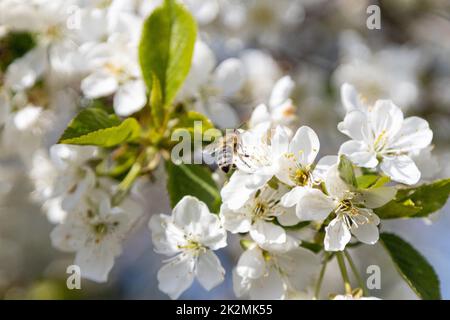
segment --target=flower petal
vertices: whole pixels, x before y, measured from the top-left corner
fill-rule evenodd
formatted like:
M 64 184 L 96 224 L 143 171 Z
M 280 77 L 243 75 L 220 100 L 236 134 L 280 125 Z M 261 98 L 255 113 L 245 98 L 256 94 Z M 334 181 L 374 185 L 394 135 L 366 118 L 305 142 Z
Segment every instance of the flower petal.
M 307 192 L 308 188 L 304 187 L 295 187 L 284 195 L 281 199 L 281 205 L 285 207 L 292 207 L 296 205 L 300 200 L 305 193 Z
M 239 59 L 233 58 L 229 58 L 222 62 L 218 66 L 214 72 L 213 77 L 214 85 L 221 89 L 222 95 L 225 97 L 230 97 L 241 88 L 244 80 L 244 67 L 242 63 Z
M 395 136 L 400 130 L 402 126 L 403 122 L 403 114 L 400 108 L 395 105 L 392 101 L 388 100 L 378 100 L 372 110 L 369 114 L 370 121 L 375 137 L 377 137 L 384 132 L 390 137 Z
M 338 124 L 338 130 L 351 138 L 355 140 L 362 141 L 366 139 L 369 135 L 369 132 L 367 114 L 364 112 L 359 110 L 355 110 L 346 114 L 344 120 Z
M 243 252 L 240 257 L 237 264 L 236 268 L 236 272 L 240 277 L 255 279 L 261 277 L 265 272 L 265 266 L 266 266 L 262 251 L 256 246 Z
M 382 206 L 387 203 L 395 197 L 397 191 L 395 187 L 379 187 L 375 188 L 360 190 L 358 192 L 362 201 L 367 208 L 377 208 Z
M 284 76 L 276 82 L 272 91 L 269 102 L 269 105 L 271 109 L 275 108 L 279 106 L 289 99 L 292 92 L 295 86 L 295 84 L 293 80 L 292 80 L 290 76 Z
M 249 289 L 250 298 L 256 300 L 267 300 L 282 299 L 285 293 L 284 284 L 280 274 L 275 268 L 270 268 L 263 276 L 252 282 L 250 290 Z
M 333 200 L 321 191 L 317 189 L 308 189 L 303 195 L 300 199 L 297 204 L 296 211 L 298 218 L 302 221 L 320 221 L 325 219 L 335 208 L 335 204 Z
M 342 103 L 347 112 L 349 112 L 355 110 L 365 111 L 367 109 L 366 108 L 362 102 L 357 91 L 356 91 L 355 87 L 347 83 L 344 83 L 341 87 L 341 97 Z
M 343 251 L 346 245 L 351 239 L 351 234 L 348 228 L 341 218 L 336 218 L 331 221 L 329 225 L 325 229 L 326 233 L 324 241 L 324 246 L 326 251 Z
M 320 143 L 317 135 L 314 130 L 306 126 L 301 126 L 297 131 L 291 141 L 289 145 L 289 152 L 293 153 L 298 160 L 301 165 L 305 167 L 311 165 L 314 161 L 319 151 L 320 147 Z
M 81 89 L 86 97 L 94 99 L 97 98 L 112 95 L 118 88 L 118 82 L 110 73 L 100 70 L 100 71 L 93 73 L 84 79 L 81 83 Z
M 116 114 L 120 116 L 128 116 L 142 109 L 147 101 L 145 83 L 141 80 L 134 81 L 130 81 L 119 87 L 114 97 L 114 109 Z
M 338 163 L 339 158 L 337 157 L 339 156 L 325 156 L 320 159 L 317 163 L 315 167 L 313 172 L 313 176 L 315 180 L 325 180 L 329 170 Z
M 187 254 L 181 254 L 163 266 L 157 273 L 157 277 L 159 284 L 158 286 L 161 291 L 169 295 L 171 299 L 176 299 L 186 290 L 190 287 L 193 282 L 194 278 L 194 273 L 195 261 L 193 257 Z
M 401 130 L 393 140 L 389 147 L 392 149 L 402 152 L 407 152 L 412 151 L 418 149 L 422 149 L 428 146 L 431 142 L 433 137 L 433 133 L 430 129 L 427 121 L 421 118 L 417 117 L 409 117 L 404 120 Z
M 340 148 L 339 153 L 348 156 L 351 161 L 358 166 L 369 168 L 373 168 L 377 166 L 378 162 L 376 157 L 376 153 L 370 150 L 365 142 L 353 140 L 351 140 L 342 144 Z
M 262 245 L 267 244 L 274 244 L 272 243 L 280 244 L 286 242 L 286 234 L 285 230 L 281 227 L 273 223 L 262 220 L 257 220 L 252 226 L 250 230 L 250 235 L 254 241 Z
M 107 240 L 96 243 L 91 245 L 87 245 L 77 252 L 75 259 L 74 264 L 80 266 L 82 277 L 98 282 L 107 282 L 108 275 L 114 264 L 114 258 L 121 253 L 121 249 L 119 245 L 110 239 Z
M 224 228 L 232 233 L 245 233 L 250 231 L 252 221 L 251 214 L 245 208 L 239 209 L 236 211 L 230 210 L 226 205 L 222 205 L 221 208 L 220 214 L 222 218 Z
M 393 157 L 384 157 L 381 163 L 381 170 L 393 180 L 402 183 L 410 185 L 417 183 L 419 181 L 421 174 L 414 162 L 411 158 L 405 155 Z
M 264 104 L 259 104 L 253 111 L 250 118 L 249 122 L 249 126 L 250 128 L 254 127 L 258 124 L 271 121 L 271 119 L 270 114 L 266 105 Z
M 358 225 L 354 224 L 351 229 L 352 234 L 355 235 L 358 240 L 364 243 L 369 244 L 374 244 L 378 241 L 379 237 L 379 231 L 377 225 L 373 223 L 363 223 L 365 224 L 360 224 Z
M 222 266 L 217 256 L 211 250 L 207 250 L 207 251 L 199 255 L 197 264 L 196 269 L 196 274 L 197 278 L 200 283 L 206 290 L 210 290 L 219 284 L 224 280 L 225 271 Z
M 251 185 L 252 175 L 244 173 L 240 171 L 236 171 L 231 177 L 227 184 L 223 187 L 221 191 L 221 195 L 223 203 L 227 205 L 230 210 L 236 210 L 242 207 L 247 201 L 251 195 L 255 193 L 257 189 L 248 186 Z
M 281 215 L 277 217 L 278 222 L 283 226 L 293 226 L 299 223 L 300 221 L 296 214 L 296 210 L 294 208 L 290 208 L 286 210 L 285 211 L 282 215 Z

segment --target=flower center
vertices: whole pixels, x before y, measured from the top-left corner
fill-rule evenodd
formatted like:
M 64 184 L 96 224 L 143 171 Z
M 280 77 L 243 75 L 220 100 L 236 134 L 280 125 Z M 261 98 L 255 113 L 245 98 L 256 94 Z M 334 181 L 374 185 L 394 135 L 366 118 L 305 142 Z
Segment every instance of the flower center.
M 297 168 L 294 173 L 291 177 L 292 181 L 297 185 L 302 186 L 306 185 L 309 180 L 309 175 L 307 171 L 301 168 Z
M 386 130 L 383 130 L 377 137 L 374 142 L 374 150 L 377 152 L 383 150 L 387 142 L 387 134 Z

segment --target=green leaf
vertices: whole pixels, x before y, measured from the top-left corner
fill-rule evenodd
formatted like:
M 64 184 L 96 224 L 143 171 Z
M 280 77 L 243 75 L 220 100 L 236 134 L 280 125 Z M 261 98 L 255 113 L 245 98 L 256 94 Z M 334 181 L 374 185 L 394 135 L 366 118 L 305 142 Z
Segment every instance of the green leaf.
M 379 208 L 373 209 L 380 219 L 390 219 L 403 218 L 414 217 L 421 209 L 421 207 L 417 207 L 412 201 L 406 201 L 402 202 L 393 200 L 383 206 Z
M 150 100 L 151 111 L 155 126 L 158 127 L 163 123 L 164 117 L 164 110 L 162 92 L 161 85 L 159 80 L 153 72 L 152 76 L 152 80 L 153 86 L 151 91 Z
M 201 129 L 196 131 L 203 134 L 207 130 L 214 128 L 213 124 L 206 116 L 201 113 L 194 111 L 189 111 L 182 114 L 177 117 L 175 125 L 172 128 L 173 131 L 180 129 L 188 130 L 192 135 L 196 129 Z M 201 124 L 201 126 L 196 127 L 196 124 Z
M 185 164 L 176 165 L 170 161 L 166 161 L 166 171 L 168 176 L 167 183 L 167 188 L 169 195 L 172 208 L 186 195 L 190 195 L 195 197 L 207 204 L 211 212 L 218 212 L 220 207 L 221 200 L 219 191 L 211 175 L 211 171 L 207 168 L 201 165 Z
M 439 280 L 433 268 L 423 256 L 408 243 L 396 235 L 387 233 L 382 233 L 380 236 L 382 244 L 386 249 L 391 257 L 399 273 L 411 288 L 421 299 L 430 300 L 436 300 L 441 299 Z
M 136 161 L 137 157 L 138 147 L 130 147 L 130 145 L 125 145 L 122 147 L 120 147 L 107 155 L 96 167 L 97 174 L 110 176 L 115 178 L 119 178 L 127 172 Z
M 139 58 L 143 76 L 150 93 L 153 87 L 153 74 L 159 79 L 162 95 L 162 101 L 164 106 L 170 105 L 188 74 L 191 64 L 192 57 L 197 31 L 195 20 L 189 12 L 184 6 L 173 0 L 165 0 L 163 5 L 155 9 L 144 23 L 141 40 L 139 48 Z
M 108 114 L 106 111 L 98 108 L 88 108 L 83 110 L 71 121 L 61 137 L 58 143 L 82 145 L 92 145 L 104 147 L 110 147 L 118 145 L 124 142 L 132 141 L 140 136 L 140 124 L 133 118 L 128 118 L 121 122 L 117 116 Z
M 32 34 L 28 32 L 17 31 L 13 31 L 0 38 L 0 71 L 6 71 L 7 67 L 15 60 L 23 56 L 31 50 L 36 46 L 36 40 Z
M 384 206 L 374 210 L 381 219 L 388 219 L 410 217 L 424 217 L 442 208 L 445 204 L 450 194 L 450 179 L 442 179 L 431 183 L 412 188 L 399 189 L 395 198 Z
M 377 188 L 383 186 L 390 181 L 390 178 L 386 176 L 381 176 L 374 174 L 366 174 L 364 175 L 359 176 L 355 179 L 357 180 L 357 184 L 359 189 Z
M 341 179 L 349 185 L 356 187 L 358 186 L 354 171 L 352 162 L 344 155 L 341 155 L 340 158 L 339 165 L 338 163 L 338 168 Z

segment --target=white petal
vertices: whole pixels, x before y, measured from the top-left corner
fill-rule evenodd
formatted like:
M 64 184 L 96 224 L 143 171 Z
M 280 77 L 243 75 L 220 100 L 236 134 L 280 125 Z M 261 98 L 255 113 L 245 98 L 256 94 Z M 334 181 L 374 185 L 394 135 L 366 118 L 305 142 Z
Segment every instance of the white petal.
M 310 251 L 300 247 L 296 248 L 283 254 L 277 255 L 277 260 L 278 264 L 285 274 L 288 276 L 290 285 L 292 285 L 296 290 L 303 291 L 305 290 L 307 286 L 311 284 L 311 281 L 318 272 L 318 265 L 320 265 L 320 259 L 314 254 Z
M 223 96 L 227 97 L 231 96 L 240 89 L 244 81 L 244 67 L 242 63 L 239 59 L 231 58 L 224 61 L 218 66 L 214 72 L 214 85 L 221 89 Z
M 344 83 L 341 87 L 341 97 L 342 103 L 347 112 L 349 112 L 355 110 L 365 111 L 366 109 L 360 98 L 358 93 L 355 88 L 351 85 L 347 83 Z
M 305 187 L 295 187 L 284 195 L 281 199 L 281 202 L 282 206 L 287 207 L 291 207 L 296 205 L 307 191 L 309 189 Z
M 291 78 L 290 76 L 284 76 L 284 77 L 278 80 L 275 85 L 273 89 L 270 97 L 269 104 L 270 108 L 272 109 L 282 104 L 287 100 L 289 99 L 292 92 L 295 86 L 295 84 Z
M 289 145 L 289 151 L 295 155 L 299 162 L 302 166 L 306 166 L 311 165 L 314 161 L 319 151 L 320 147 L 320 143 L 317 134 L 310 128 L 306 126 L 301 126 L 297 131 L 291 141 Z
M 81 83 L 81 89 L 86 97 L 94 99 L 97 98 L 112 95 L 118 88 L 118 83 L 116 79 L 108 73 L 103 71 L 99 71 L 90 75 L 84 79 Z
M 342 219 L 336 218 L 331 221 L 329 225 L 325 229 L 326 233 L 324 241 L 324 246 L 326 251 L 344 251 L 346 244 L 351 240 L 351 234 L 348 228 L 345 224 Z
M 190 233 L 194 235 L 201 235 L 203 231 L 204 220 L 210 213 L 208 207 L 202 202 L 196 198 L 191 196 L 184 196 L 178 203 L 174 208 L 172 213 L 173 217 L 174 224 L 183 229 L 186 233 Z
M 323 156 L 317 163 L 314 169 L 313 174 L 314 179 L 319 180 L 325 180 L 329 170 L 338 163 L 339 158 L 337 157 L 339 156 Z
M 355 235 L 358 240 L 364 243 L 369 244 L 374 244 L 378 241 L 379 237 L 379 231 L 377 226 L 373 223 L 364 223 L 366 224 L 353 225 L 351 229 L 351 232 Z
M 194 278 L 194 273 L 195 261 L 192 256 L 185 254 L 181 254 L 162 267 L 158 272 L 157 276 L 159 283 L 159 289 L 163 292 L 169 295 L 171 299 L 176 299 L 186 290 L 190 287 L 193 282 Z
M 83 247 L 85 243 L 88 236 L 87 230 L 83 227 L 70 224 L 60 224 L 55 227 L 50 234 L 51 241 L 53 246 L 63 251 L 70 252 L 76 251 Z
M 233 290 L 234 290 L 235 295 L 239 298 L 246 294 L 249 290 L 251 285 L 251 280 L 248 278 L 241 277 L 237 272 L 235 268 L 232 273 Z
M 270 114 L 266 105 L 262 104 L 259 104 L 253 111 L 250 118 L 249 122 L 249 126 L 250 128 L 254 127 L 258 124 L 271 121 L 271 119 Z
M 298 169 L 298 165 L 296 159 L 288 154 L 285 154 L 278 158 L 278 169 L 276 173 L 276 177 L 282 182 L 290 186 L 294 186 L 297 184 L 295 180 L 294 182 L 293 176 L 295 177 L 296 172 Z
M 282 215 L 281 215 L 277 217 L 278 222 L 282 225 L 285 226 L 292 226 L 298 224 L 300 221 L 296 214 L 296 210 L 294 208 L 290 208 L 286 210 L 285 211 Z
M 392 200 L 396 194 L 397 191 L 395 187 L 379 187 L 377 188 L 366 189 L 358 191 L 361 198 L 366 208 L 377 208 L 382 206 Z
M 196 274 L 197 278 L 200 283 L 206 290 L 210 290 L 222 282 L 224 279 L 225 270 L 223 268 L 218 258 L 211 250 L 207 250 L 207 251 L 199 255 L 197 264 L 196 269 Z
M 401 130 L 393 140 L 389 147 L 392 149 L 404 152 L 412 151 L 418 149 L 422 149 L 428 146 L 431 142 L 433 137 L 433 133 L 430 129 L 427 121 L 421 118 L 417 117 L 409 117 L 404 120 Z
M 240 208 L 245 204 L 252 194 L 256 193 L 256 189 L 250 188 L 248 186 L 249 182 L 251 179 L 251 175 L 236 171 L 231 177 L 227 184 L 222 188 L 221 192 L 221 196 L 224 204 L 225 204 L 232 210 L 236 210 Z
M 344 120 L 338 124 L 338 130 L 355 140 L 363 141 L 367 137 L 369 136 L 368 121 L 366 113 L 359 110 L 355 110 L 346 114 Z
M 254 241 L 260 244 L 274 244 L 272 243 L 280 244 L 286 242 L 286 234 L 285 230 L 281 227 L 273 223 L 261 220 L 257 220 L 252 226 L 250 230 L 250 235 Z
M 335 208 L 335 204 L 333 200 L 321 191 L 317 189 L 309 189 L 299 200 L 296 209 L 296 213 L 300 220 L 305 221 L 320 221 L 326 218 Z
M 201 222 L 202 214 L 209 214 L 209 210 L 207 206 L 202 202 L 196 198 L 192 196 L 185 196 L 176 205 L 173 210 L 173 215 L 174 223 L 180 226 L 184 226 L 190 223 L 196 223 Z
M 110 241 L 112 239 L 108 239 L 99 243 L 98 243 L 87 246 L 78 251 L 74 263 L 80 267 L 81 271 L 81 275 L 85 278 L 98 282 L 107 282 L 108 275 L 114 264 L 115 257 L 120 254 L 121 250 L 119 245 Z
M 381 170 L 393 180 L 399 182 L 410 185 L 417 183 L 419 181 L 421 174 L 417 167 L 411 158 L 405 155 L 393 157 L 384 157 L 381 163 Z
M 285 293 L 284 285 L 281 276 L 278 271 L 274 268 L 270 268 L 263 276 L 252 282 L 252 285 L 249 291 L 250 297 L 251 299 L 260 300 L 267 300 L 282 299 Z
M 397 134 L 402 126 L 403 120 L 403 114 L 399 107 L 396 106 L 392 101 L 388 100 L 378 100 L 375 104 L 374 108 L 370 113 L 370 119 L 372 127 L 376 137 L 385 132 L 391 137 Z
M 247 250 L 242 253 L 238 261 L 236 269 L 236 273 L 240 276 L 246 278 L 250 278 L 255 279 L 260 277 L 264 274 L 265 270 L 265 261 L 261 251 L 258 247 L 254 247 Z
M 288 151 L 289 140 L 289 136 L 287 132 L 283 126 L 278 126 L 275 128 L 275 132 L 271 140 L 271 153 L 272 151 L 271 157 L 276 158 L 280 156 L 284 153 Z
M 184 238 L 184 232 L 173 224 L 170 217 L 163 214 L 153 215 L 152 216 L 149 222 L 149 228 L 151 232 L 152 240 L 155 251 L 161 254 L 170 256 L 180 251 L 178 247 L 179 242 L 177 240 Z
M 223 221 L 224 228 L 232 233 L 245 233 L 249 231 L 251 227 L 252 219 L 251 214 L 245 208 L 239 209 L 236 211 L 230 210 L 226 205 L 222 205 L 220 213 Z
M 142 109 L 147 101 L 146 90 L 144 82 L 140 80 L 130 81 L 119 87 L 114 97 L 114 109 L 116 114 L 120 116 L 128 116 Z
M 212 122 L 216 124 L 219 127 L 225 129 L 238 127 L 239 123 L 239 118 L 237 113 L 233 107 L 227 103 L 212 99 L 207 102 L 207 113 Z
M 340 176 L 340 173 L 338 169 L 338 165 L 334 165 L 329 169 L 325 178 L 326 192 L 336 199 L 343 200 L 347 191 L 353 191 L 353 186 L 348 185 L 344 182 Z
M 376 153 L 370 150 L 365 142 L 353 140 L 351 140 L 342 144 L 340 148 L 339 153 L 348 156 L 349 158 L 355 165 L 367 168 L 373 168 L 377 166 L 378 162 L 376 157 Z

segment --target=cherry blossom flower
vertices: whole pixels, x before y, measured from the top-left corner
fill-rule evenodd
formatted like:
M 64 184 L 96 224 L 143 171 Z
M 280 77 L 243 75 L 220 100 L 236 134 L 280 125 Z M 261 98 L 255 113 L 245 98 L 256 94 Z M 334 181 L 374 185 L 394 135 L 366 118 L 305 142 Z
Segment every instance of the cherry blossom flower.
M 69 252 L 76 252 L 74 263 L 80 267 L 82 276 L 88 279 L 98 282 L 106 282 L 110 271 L 114 264 L 114 260 L 122 251 L 122 242 L 137 220 L 141 213 L 140 207 L 134 202 L 128 199 L 118 206 L 111 206 L 111 200 L 109 195 L 101 190 L 92 190 L 89 195 L 88 201 L 70 213 L 66 218 L 63 223 L 56 226 L 51 233 L 52 245 L 61 250 Z
M 413 152 L 426 148 L 431 142 L 433 134 L 426 120 L 415 116 L 404 118 L 402 111 L 390 100 L 378 100 L 372 108 L 362 111 L 357 107 L 346 115 L 344 121 L 338 124 L 338 129 L 352 139 L 341 145 L 339 152 L 348 156 L 352 162 L 358 166 L 369 168 L 375 168 L 379 164 L 382 171 L 391 178 L 396 181 L 407 184 L 416 184 L 420 178 L 420 172 L 410 155 Z
M 233 271 L 233 285 L 234 291 L 237 297 L 241 297 L 245 295 L 249 295 L 251 299 L 286 299 L 292 292 L 304 290 L 316 273 L 318 260 L 316 256 L 308 250 L 298 247 L 289 251 L 277 252 L 273 252 L 265 251 L 256 246 L 253 246 L 242 253 L 236 267 Z
M 192 196 L 185 196 L 174 208 L 171 216 L 161 214 L 152 216 L 149 227 L 152 232 L 152 238 L 156 252 L 171 257 L 158 273 L 159 288 L 173 299 L 177 299 L 185 290 L 189 288 L 195 277 L 206 290 L 210 290 L 223 281 L 225 272 L 217 256 L 212 252 L 226 246 L 226 232 L 223 228 L 217 215 L 211 213 L 205 204 Z

